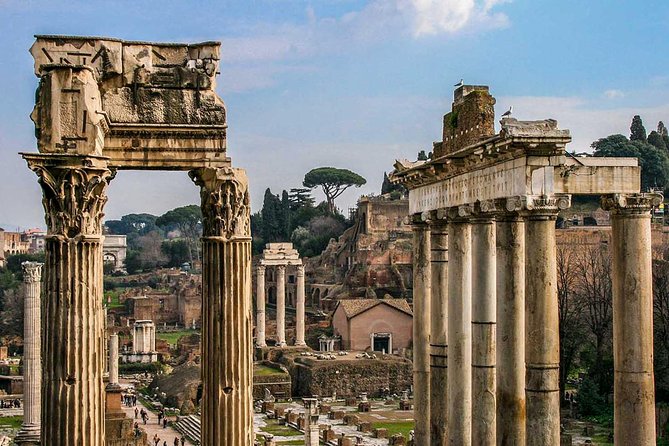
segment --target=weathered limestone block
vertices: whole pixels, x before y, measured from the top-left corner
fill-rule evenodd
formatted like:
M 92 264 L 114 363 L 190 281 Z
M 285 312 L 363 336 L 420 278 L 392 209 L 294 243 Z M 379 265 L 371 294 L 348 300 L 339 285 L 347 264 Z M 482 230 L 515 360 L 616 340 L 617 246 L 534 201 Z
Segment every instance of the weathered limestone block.
M 401 434 L 394 434 L 389 440 L 389 446 L 404 446 L 408 443 L 407 442 L 406 438 Z
M 387 438 L 388 433 L 386 428 L 376 428 L 372 430 L 373 434 L 373 437 L 376 438 Z
M 343 416 L 343 423 L 349 426 L 356 426 L 359 422 L 359 418 L 357 415 L 351 414 L 347 414 Z

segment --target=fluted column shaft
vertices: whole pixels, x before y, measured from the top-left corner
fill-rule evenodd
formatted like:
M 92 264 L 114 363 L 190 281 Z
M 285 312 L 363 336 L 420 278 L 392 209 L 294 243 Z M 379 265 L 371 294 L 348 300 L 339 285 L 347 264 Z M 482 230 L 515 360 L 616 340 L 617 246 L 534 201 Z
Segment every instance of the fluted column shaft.
M 33 155 L 23 154 L 30 168 L 37 173 L 43 192 L 47 228 L 43 315 L 42 322 L 42 409 L 41 444 L 52 446 L 103 446 L 105 437 L 103 380 L 105 343 L 102 283 L 103 271 L 101 222 L 108 184 L 113 176 L 105 158 L 80 155 L 48 154 Z
M 496 305 L 496 265 L 495 226 L 492 219 L 480 217 L 472 220 L 472 383 L 472 445 L 496 446 Z
M 526 416 L 525 385 L 525 226 L 524 218 L 511 214 L 497 216 L 496 227 L 496 264 L 497 268 L 496 281 L 496 298 L 497 302 L 496 315 L 497 324 L 496 349 L 497 366 L 496 371 L 496 393 L 497 415 L 496 420 L 497 444 L 501 446 L 524 446 L 526 442 L 525 420 Z
M 276 278 L 277 284 L 276 295 L 277 303 L 276 301 L 277 315 L 277 342 L 280 347 L 284 347 L 287 345 L 286 340 L 286 280 L 285 276 L 286 268 L 283 264 L 276 267 Z
M 189 172 L 190 176 L 201 189 L 203 224 L 203 240 L 202 370 L 203 394 L 201 406 L 201 443 L 210 446 L 247 446 L 253 444 L 252 391 L 252 318 L 250 208 L 247 179 L 244 171 L 228 168 L 204 168 Z
M 448 405 L 447 401 L 448 383 L 447 378 L 448 336 L 448 245 L 447 224 L 445 220 L 437 220 L 431 224 L 431 293 L 430 376 L 430 446 L 446 446 L 448 442 Z
M 23 421 L 21 429 L 15 440 L 16 444 L 29 445 L 39 444 L 40 436 L 41 386 L 41 314 L 41 280 L 43 264 L 34 262 L 24 262 L 22 266 L 24 287 L 24 343 L 23 366 Z
M 654 379 L 653 364 L 653 307 L 650 209 L 663 201 L 660 194 L 632 194 L 603 197 L 603 208 L 611 210 L 613 261 L 613 318 L 614 370 L 614 439 L 616 445 L 654 445 L 656 440 Z
M 296 282 L 297 289 L 296 294 L 296 340 L 295 345 L 300 346 L 306 345 L 305 338 L 305 273 L 303 264 L 297 267 Z
M 415 436 L 415 444 L 428 446 L 430 439 L 430 312 L 431 296 L 430 233 L 428 225 L 421 221 L 413 223 L 413 314 L 413 369 Z
M 471 224 L 465 220 L 458 219 L 449 221 L 448 251 L 449 255 L 448 272 L 448 381 L 448 422 L 449 444 L 455 446 L 467 446 L 471 444 L 472 408 L 472 360 L 471 343 L 472 339 L 471 308 L 471 267 L 472 263 L 471 242 Z
M 526 228 L 526 357 L 527 444 L 539 446 L 560 446 L 559 352 L 559 311 L 557 297 L 557 278 L 555 224 L 558 209 L 554 212 L 543 210 L 528 213 Z
M 266 310 L 265 289 L 266 285 L 265 278 L 265 266 L 262 265 L 257 268 L 256 281 L 257 290 L 256 291 L 256 305 L 257 309 L 256 318 L 256 342 L 258 347 L 266 347 Z
M 119 385 L 119 341 L 118 334 L 114 333 L 109 335 L 109 384 L 113 386 Z

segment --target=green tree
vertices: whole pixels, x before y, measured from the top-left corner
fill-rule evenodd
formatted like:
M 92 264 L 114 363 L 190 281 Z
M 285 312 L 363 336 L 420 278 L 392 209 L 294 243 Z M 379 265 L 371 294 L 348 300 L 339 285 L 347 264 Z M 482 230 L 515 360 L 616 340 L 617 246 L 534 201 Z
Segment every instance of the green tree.
M 198 240 L 201 234 L 202 228 L 202 217 L 200 207 L 196 205 L 187 206 L 176 208 L 167 212 L 156 219 L 156 225 L 166 230 L 171 229 L 178 229 L 181 234 L 188 242 L 189 258 L 192 266 L 194 258 L 193 253 L 194 250 L 198 259 Z
M 274 195 L 268 187 L 264 193 L 263 206 L 261 212 L 261 221 L 262 227 L 261 232 L 264 243 L 280 241 L 281 237 L 281 201 L 278 196 Z
M 352 186 L 359 187 L 366 184 L 366 180 L 361 176 L 349 170 L 330 167 L 320 167 L 312 170 L 307 173 L 304 178 L 303 185 L 310 188 L 321 187 L 326 197 L 328 209 L 331 214 L 335 214 L 335 207 L 334 200 L 338 197 L 347 189 Z
M 289 192 L 289 197 L 291 204 L 291 210 L 294 211 L 304 207 L 314 207 L 315 203 L 314 199 L 311 195 L 311 189 L 307 188 L 292 188 Z
M 666 151 L 661 150 L 650 144 L 640 141 L 630 141 L 623 135 L 618 134 L 602 138 L 592 143 L 591 147 L 594 149 L 593 156 L 624 157 L 634 157 L 638 158 L 641 169 L 641 185 L 643 190 L 656 187 L 665 188 L 669 180 L 669 156 Z
M 162 242 L 161 247 L 161 251 L 167 258 L 167 266 L 172 267 L 178 267 L 189 260 L 188 243 L 184 240 L 167 240 Z
M 423 150 L 422 150 L 418 152 L 417 159 L 419 161 L 427 161 L 429 158 L 425 151 Z
M 137 233 L 141 235 L 147 234 L 158 229 L 156 225 L 157 216 L 145 213 L 139 214 L 130 214 L 122 216 L 120 220 L 109 220 L 104 223 L 109 233 L 119 235 L 127 235 L 133 233 Z
M 643 125 L 641 117 L 639 115 L 635 115 L 632 120 L 630 128 L 630 141 L 637 141 L 646 142 L 647 138 L 646 128 Z
M 651 131 L 651 132 L 648 136 L 647 142 L 652 145 L 661 150 L 666 151 L 667 147 L 664 140 L 661 135 L 657 132 L 655 131 Z
M 384 178 L 382 183 L 381 194 L 383 195 L 388 194 L 392 194 L 391 196 L 393 199 L 395 194 L 401 196 L 406 194 L 406 189 L 403 185 L 399 184 L 394 184 L 390 182 L 388 175 L 384 171 Z
M 666 148 L 669 150 L 669 132 L 667 128 L 662 121 L 659 121 L 657 129 L 657 133 L 660 134 L 661 137 L 664 143 Z

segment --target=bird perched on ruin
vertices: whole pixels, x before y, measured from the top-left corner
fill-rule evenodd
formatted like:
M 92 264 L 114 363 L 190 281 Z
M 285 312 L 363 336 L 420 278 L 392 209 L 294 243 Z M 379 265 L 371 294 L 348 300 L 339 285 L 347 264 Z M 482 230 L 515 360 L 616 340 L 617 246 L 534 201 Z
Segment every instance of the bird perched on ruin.
M 513 111 L 513 107 L 511 105 L 509 109 L 509 110 L 502 114 L 502 118 L 511 116 L 511 115 Z
M 461 80 L 456 84 L 455 83 L 454 87 L 458 88 L 464 85 L 463 79 L 459 79 Z

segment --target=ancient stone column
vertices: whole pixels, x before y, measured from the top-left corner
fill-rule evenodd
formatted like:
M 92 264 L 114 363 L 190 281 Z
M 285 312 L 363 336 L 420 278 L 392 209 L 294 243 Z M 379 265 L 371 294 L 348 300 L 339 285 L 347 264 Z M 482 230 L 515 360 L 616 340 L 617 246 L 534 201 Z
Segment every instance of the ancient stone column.
M 449 224 L 448 251 L 449 256 L 448 271 L 448 422 L 449 445 L 471 446 L 472 409 L 472 360 L 471 343 L 472 339 L 471 296 L 471 268 L 472 264 L 471 241 L 471 226 L 467 219 L 471 211 L 468 207 L 463 206 L 456 209 L 451 209 Z
M 38 445 L 40 440 L 41 380 L 41 358 L 40 354 L 41 344 L 41 280 L 43 264 L 35 262 L 22 262 L 24 289 L 24 343 L 23 366 L 23 421 L 21 429 L 15 439 L 16 443 L 22 445 Z
M 305 273 L 303 264 L 297 267 L 297 275 L 296 273 L 297 280 L 296 287 L 297 285 L 296 298 L 296 337 L 295 346 L 306 346 L 305 337 Z
M 496 305 L 496 265 L 495 226 L 493 220 L 482 215 L 472 220 L 472 357 L 472 444 L 496 446 Z
M 509 212 L 499 214 L 496 219 L 496 297 L 497 301 L 496 316 L 497 325 L 496 348 L 496 397 L 497 415 L 496 420 L 497 444 L 501 446 L 525 446 L 525 420 L 526 416 L 525 393 L 525 228 L 524 219 L 516 214 Z M 516 202 L 512 200 L 508 204 L 508 211 L 520 210 L 520 201 Z M 506 199 L 500 205 L 507 206 Z
M 303 401 L 306 411 L 305 412 L 305 446 L 319 446 L 320 442 L 319 438 L 320 430 L 318 419 L 319 419 L 318 410 L 318 400 L 315 398 L 305 398 Z
M 662 202 L 661 194 L 618 194 L 602 198 L 602 207 L 611 211 L 613 263 L 613 313 L 614 373 L 614 437 L 616 445 L 636 444 L 641 445 L 654 445 L 656 440 L 654 379 L 653 364 L 653 305 L 650 210 Z
M 286 297 L 285 290 L 286 286 L 285 277 L 286 268 L 285 265 L 278 265 L 276 268 L 276 279 L 277 283 L 276 296 L 277 326 L 277 342 L 278 346 L 283 347 L 287 346 L 286 339 L 286 334 L 285 329 L 286 325 Z
M 265 278 L 265 265 L 260 265 L 257 269 L 257 273 L 256 278 L 257 282 L 256 301 L 257 310 L 256 319 L 256 342 L 258 347 L 266 347 L 266 333 L 265 329 L 266 325 L 266 314 L 265 307 L 266 309 L 265 290 L 266 285 Z
M 525 302 L 526 344 L 526 363 L 527 445 L 546 446 L 558 446 L 560 442 L 559 345 L 559 312 L 557 294 L 557 278 L 555 224 L 558 211 L 569 207 L 570 199 L 569 195 L 527 196 L 526 245 L 526 298 Z
M 417 445 L 428 445 L 430 440 L 430 329 L 431 277 L 430 254 L 430 233 L 429 226 L 423 221 L 416 219 L 413 224 L 413 342 L 413 369 L 415 436 Z
M 109 348 L 109 385 L 114 386 L 119 386 L 119 341 L 118 334 L 114 333 L 109 335 L 109 340 L 108 344 Z
M 90 446 L 104 446 L 104 390 L 103 383 L 105 339 L 102 300 L 102 278 L 103 274 L 101 222 L 108 184 L 113 176 L 105 158 L 95 156 L 46 154 L 42 155 L 24 154 L 30 168 L 37 173 L 42 190 L 47 225 L 43 327 L 42 364 L 42 406 L 41 419 L 48 420 L 41 426 L 41 444 L 52 446 L 68 446 L 75 444 Z
M 430 363 L 430 445 L 439 446 L 446 446 L 448 442 L 448 412 L 447 395 L 448 383 L 447 379 L 448 335 L 448 240 L 446 220 L 438 219 L 431 224 L 431 306 Z
M 202 168 L 190 172 L 190 176 L 201 189 L 201 205 L 203 217 L 203 285 L 202 340 L 202 377 L 203 387 L 201 409 L 201 444 L 211 446 L 247 446 L 253 444 L 252 385 L 253 364 L 251 268 L 250 204 L 246 175 L 243 170 L 228 168 Z

